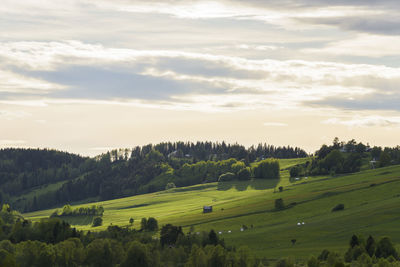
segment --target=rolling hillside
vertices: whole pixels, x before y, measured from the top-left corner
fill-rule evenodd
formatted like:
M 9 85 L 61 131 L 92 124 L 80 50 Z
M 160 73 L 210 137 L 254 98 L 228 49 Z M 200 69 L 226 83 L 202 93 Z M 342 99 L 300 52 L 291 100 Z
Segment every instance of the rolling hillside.
M 290 181 L 287 170 L 283 170 L 281 180 L 255 180 L 251 181 L 214 183 L 171 189 L 166 191 L 95 203 L 104 207 L 103 226 L 94 228 L 82 221 L 72 221 L 79 230 L 90 230 L 103 229 L 110 225 L 128 226 L 130 217 L 135 219 L 134 227 L 138 229 L 140 225 L 140 218 L 153 216 L 159 221 L 159 225 L 170 223 L 183 226 L 186 232 L 192 227 L 197 231 L 216 229 L 229 245 L 248 245 L 258 257 L 275 259 L 292 254 L 298 258 L 307 258 L 311 254 L 317 255 L 325 248 L 342 252 L 347 248 L 350 236 L 355 233 L 379 236 L 390 236 L 395 243 L 400 243 L 400 165 L 383 168 L 363 171 L 355 174 L 332 177 L 321 176 Z M 54 210 L 52 209 L 23 214 L 28 218 L 34 220 L 49 216 Z M 274 200 L 282 197 L 287 208 L 279 212 L 274 209 Z M 281 160 L 281 166 L 287 168 L 303 160 Z M 214 212 L 206 214 L 202 213 L 202 205 L 213 205 Z M 345 210 L 332 212 L 332 208 L 340 203 L 345 204 Z M 248 230 L 240 231 L 243 225 L 247 226 Z M 278 186 L 283 186 L 283 192 L 279 192 Z M 296 244 L 292 245 L 291 239 L 296 239 Z

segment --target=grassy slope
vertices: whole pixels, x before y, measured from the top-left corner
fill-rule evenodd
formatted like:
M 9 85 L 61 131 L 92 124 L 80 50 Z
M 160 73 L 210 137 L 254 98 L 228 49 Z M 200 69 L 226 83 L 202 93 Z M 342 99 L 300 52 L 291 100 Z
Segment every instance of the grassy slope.
M 197 231 L 213 229 L 223 232 L 221 236 L 226 240 L 228 244 L 249 246 L 257 255 L 273 259 L 289 255 L 293 255 L 299 258 L 306 258 L 311 254 L 318 254 L 324 247 L 342 252 L 346 249 L 349 238 L 354 233 L 372 234 L 378 236 L 390 235 L 396 243 L 400 243 L 400 165 L 386 168 L 366 171 L 356 174 L 330 178 L 322 177 L 310 178 L 290 183 L 287 174 L 283 171 L 281 181 L 271 181 L 233 182 L 220 184 L 216 183 L 174 189 L 172 190 L 96 203 L 104 206 L 105 210 L 103 226 L 95 229 L 103 229 L 110 225 L 127 225 L 130 217 L 135 219 L 134 227 L 138 228 L 142 217 L 156 217 L 161 225 L 167 223 L 185 226 L 186 231 L 193 224 Z M 274 211 L 274 200 L 278 198 L 283 198 L 286 204 L 297 202 L 297 206 L 281 211 Z M 45 210 L 24 215 L 34 220 L 50 215 L 53 210 Z M 213 205 L 214 211 L 208 214 L 202 214 L 202 205 Z M 336 212 L 330 210 L 338 203 L 345 203 L 345 210 Z M 77 225 L 78 229 L 93 230 L 89 225 Z M 297 162 L 283 161 L 281 165 L 285 168 Z M 274 188 L 284 185 L 284 192 L 274 192 Z M 247 231 L 240 232 L 240 227 L 244 224 L 250 227 Z M 297 243 L 292 246 L 290 239 L 297 239 Z M 297 226 L 298 221 L 305 222 L 304 226 Z M 233 233 L 227 234 L 228 229 Z

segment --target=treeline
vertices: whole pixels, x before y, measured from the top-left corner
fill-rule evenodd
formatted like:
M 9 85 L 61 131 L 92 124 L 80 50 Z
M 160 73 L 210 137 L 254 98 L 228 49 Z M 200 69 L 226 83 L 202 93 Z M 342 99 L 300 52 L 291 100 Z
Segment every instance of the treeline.
M 348 266 L 399 266 L 400 266 L 400 260 L 399 255 L 392 242 L 389 237 L 384 237 L 377 241 L 370 235 L 366 241 L 362 235 L 353 235 L 349 242 L 349 247 L 347 251 L 344 255 L 340 255 L 339 253 L 330 251 L 325 248 L 318 257 L 311 256 L 306 264 L 311 267 L 324 266 L 347 266 L 347 264 L 352 264 Z M 291 264 L 287 259 L 280 262 Z
M 52 214 L 51 217 L 75 216 L 102 216 L 104 212 L 104 210 L 103 206 L 91 205 L 93 206 L 87 207 L 81 207 L 73 209 L 70 205 L 65 205 L 60 212 L 57 208 Z
M 149 145 L 141 147 L 138 146 L 132 149 L 131 156 L 137 158 L 143 157 L 152 150 L 156 150 L 163 154 L 164 157 L 187 158 L 192 158 L 194 162 L 211 160 L 216 161 L 225 160 L 230 158 L 234 158 L 238 160 L 245 160 L 248 162 L 252 162 L 258 159 L 273 158 L 297 158 L 306 157 L 309 155 L 302 149 L 297 147 L 283 146 L 284 147 L 270 145 L 263 143 L 247 148 L 242 145 L 236 144 L 230 144 L 215 142 L 165 142 L 155 145 Z M 111 150 L 112 160 L 121 160 L 125 158 L 128 152 L 125 150 Z
M 314 154 L 317 156 L 310 161 L 293 167 L 290 171 L 291 177 L 294 177 L 306 175 L 324 175 L 328 174 L 332 175 L 339 174 L 359 172 L 363 164 L 367 164 L 369 168 L 376 168 L 390 166 L 388 165 L 400 164 L 400 146 L 392 148 L 386 147 L 384 148 L 375 146 L 371 147 L 360 142 L 358 143 L 353 139 L 347 142 L 340 142 L 338 138 L 334 138 L 332 145 L 324 145 Z
M 193 143 L 189 142 L 168 142 L 155 145 L 147 145 L 130 149 L 114 150 L 94 158 L 90 158 L 54 150 L 42 149 L 0 149 L 0 201 L 7 201 L 15 208 L 21 211 L 28 212 L 91 198 L 103 200 L 163 190 L 169 181 L 179 186 L 216 181 L 221 174 L 233 171 L 225 165 L 233 160 L 243 162 L 247 167 L 252 162 L 262 160 L 266 158 L 294 158 L 307 156 L 306 152 L 300 148 L 280 147 L 264 144 L 247 148 L 238 144 L 233 144 L 206 142 Z M 202 169 L 207 164 L 207 170 L 192 174 L 190 178 L 185 178 L 184 173 L 193 172 L 192 170 Z M 49 190 L 41 188 L 59 183 Z M 35 189 L 37 194 L 23 195 Z M 246 175 L 244 170 L 242 174 Z
M 10 148 L 10 149 L 0 149 L 0 186 L 1 191 L 6 192 L 11 195 L 17 195 L 25 191 L 45 184 L 68 180 L 78 177 L 81 174 L 89 171 L 95 169 L 95 160 L 70 153 L 53 150 L 43 149 L 18 149 Z
M 168 224 L 161 228 L 159 240 L 153 238 L 154 232 L 133 229 L 110 226 L 105 231 L 95 232 L 87 232 L 77 231 L 68 224 L 57 218 L 43 219 L 39 222 L 35 223 L 25 220 L 5 204 L 0 214 L 0 227 L 2 231 L 0 237 L 0 266 L 12 267 L 16 266 L 25 267 L 39 266 L 43 267 L 50 266 L 93 266 L 100 267 L 123 266 L 150 266 L 154 267 L 163 266 L 241 266 L 245 267 L 260 266 L 261 261 L 254 258 L 247 247 L 236 248 L 226 246 L 224 241 L 219 238 L 215 231 L 205 232 L 196 232 L 183 233 L 182 228 Z M 147 225 L 153 219 L 149 218 L 145 224 Z

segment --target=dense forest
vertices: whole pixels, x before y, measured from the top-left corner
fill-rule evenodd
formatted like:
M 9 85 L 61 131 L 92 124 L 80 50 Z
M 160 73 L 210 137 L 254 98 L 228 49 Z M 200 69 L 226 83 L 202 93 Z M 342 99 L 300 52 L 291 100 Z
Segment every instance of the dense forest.
M 257 161 L 262 161 L 268 158 L 296 158 L 308 156 L 306 152 L 300 148 L 284 147 L 277 147 L 265 144 L 261 144 L 247 148 L 237 144 L 203 142 L 191 143 L 177 142 L 173 143 L 168 142 L 155 145 L 149 145 L 127 149 L 114 150 L 94 158 L 90 158 L 59 151 L 44 149 L 0 149 L 0 201 L 7 201 L 14 208 L 24 212 L 42 209 L 88 199 L 94 199 L 105 200 L 163 190 L 167 187 L 184 186 L 218 181 L 221 175 L 229 173 L 235 175 L 229 178 L 248 179 L 255 175 L 259 178 L 279 178 L 279 167 L 266 164 L 254 169 L 250 169 L 250 163 Z M 262 166 L 266 168 L 275 168 L 274 172 L 260 172 Z
M 86 232 L 78 231 L 59 218 L 47 218 L 35 223 L 25 219 L 17 212 L 13 210 L 5 203 L 0 211 L 0 267 L 14 267 L 78 266 L 94 266 L 98 267 L 127 266 L 178 266 L 193 267 L 197 266 L 210 267 L 249 267 L 276 266 L 311 266 L 353 266 L 400 266 L 399 255 L 393 243 L 387 236 L 378 240 L 371 236 L 366 239 L 359 235 L 354 235 L 350 238 L 348 251 L 343 255 L 325 249 L 316 257 L 311 255 L 307 261 L 297 261 L 291 257 L 270 261 L 254 257 L 251 250 L 245 246 L 238 248 L 227 245 L 213 229 L 208 232 L 198 232 L 192 227 L 189 232 L 184 233 L 181 227 L 169 224 L 163 225 L 159 230 L 157 222 L 154 218 L 147 219 L 143 218 L 140 229 L 129 227 L 109 226 L 106 231 Z M 153 221 L 152 227 L 148 227 L 148 221 Z M 159 232 L 159 238 L 153 237 Z

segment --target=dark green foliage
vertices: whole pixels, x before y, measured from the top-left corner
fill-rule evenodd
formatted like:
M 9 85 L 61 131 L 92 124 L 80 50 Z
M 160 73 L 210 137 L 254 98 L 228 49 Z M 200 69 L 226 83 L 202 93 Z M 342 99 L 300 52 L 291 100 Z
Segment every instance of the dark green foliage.
M 281 210 L 285 208 L 284 202 L 282 198 L 278 198 L 280 199 L 276 199 L 275 202 L 275 209 L 277 210 Z
M 153 266 L 151 258 L 152 258 L 145 244 L 140 243 L 137 241 L 133 241 L 133 242 L 129 244 L 129 247 L 127 251 L 126 256 L 124 260 L 121 265 L 121 267 L 126 267 L 137 266 L 146 267 Z
M 13 254 L 3 249 L 0 249 L 0 267 L 15 267 L 17 266 L 15 258 Z
M 344 210 L 345 207 L 344 204 L 340 204 L 336 205 L 333 209 L 332 207 L 332 212 Z
M 219 182 L 230 181 L 234 180 L 236 178 L 235 174 L 231 172 L 226 172 L 228 173 L 225 173 L 221 175 L 220 175 L 218 180 Z
M 238 180 L 244 181 L 246 180 L 250 180 L 251 178 L 251 171 L 249 167 L 246 167 L 242 169 L 237 173 L 237 176 Z
M 275 267 L 294 267 L 295 265 L 292 259 L 290 258 L 282 258 L 284 259 L 280 259 L 276 262 Z
M 152 217 L 147 218 L 149 219 L 143 218 L 142 217 L 141 224 L 141 230 L 144 231 L 154 231 L 158 230 L 158 223 L 156 219 Z
M 147 219 L 146 218 L 142 218 L 141 221 L 141 230 L 146 230 L 147 224 Z
M 279 192 L 283 192 L 283 186 L 279 186 L 278 190 L 279 188 Z
M 209 233 L 208 237 L 209 241 L 209 244 L 216 245 L 218 244 L 218 237 L 214 230 L 211 230 Z
M 115 240 L 105 239 L 95 239 L 88 245 L 86 251 L 87 251 L 86 262 L 89 266 L 98 267 L 103 267 L 114 266 L 122 261 L 124 256 L 124 250 L 121 244 Z
M 379 159 L 379 163 L 378 166 L 381 167 L 385 167 L 390 165 L 391 163 L 391 157 L 387 151 L 383 151 L 380 155 Z
M 307 264 L 307 266 L 310 267 L 319 267 L 319 263 L 318 259 L 313 256 L 312 256 L 308 259 Z
M 297 165 L 291 168 L 290 169 L 290 177 L 294 178 L 295 177 L 303 176 L 304 174 L 304 169 L 301 165 Z
M 377 159 L 379 159 L 380 155 L 381 155 L 382 149 L 381 147 L 376 147 L 376 146 L 372 148 L 371 153 L 372 158 Z
M 164 225 L 161 229 L 160 236 L 160 242 L 162 246 L 169 245 L 175 245 L 175 244 L 178 239 L 179 235 L 183 235 L 182 228 L 180 227 L 174 226 L 170 224 L 166 224 L 168 225 Z
M 395 258 L 395 259 L 399 259 L 399 256 L 393 244 L 389 238 L 387 237 L 383 237 L 378 243 L 376 249 L 375 254 L 377 258 L 387 258 L 391 256 Z
M 376 245 L 374 238 L 371 236 L 368 237 L 367 242 L 364 242 L 362 236 L 353 235 L 350 240 L 349 244 L 349 248 L 345 254 L 344 258 L 346 262 L 360 261 L 365 262 L 370 262 L 371 258 L 369 257 L 384 258 L 388 259 L 391 258 L 397 260 L 400 258 L 393 244 L 389 238 L 386 237 L 382 238 Z
M 322 261 L 326 261 L 327 260 L 330 253 L 330 251 L 326 249 L 324 249 L 318 257 L 318 260 Z
M 367 240 L 367 241 L 365 249 L 369 256 L 371 257 L 375 254 L 376 248 L 376 243 L 373 237 L 371 236 L 369 236 Z
M 358 236 L 357 235 L 353 235 L 351 238 L 350 243 L 350 248 L 355 248 L 353 247 L 358 246 L 360 245 L 360 241 Z
M 268 179 L 278 179 L 280 176 L 280 172 L 279 161 L 275 159 L 267 159 L 259 162 L 258 163 L 254 168 L 254 174 L 255 178 Z
M 101 226 L 103 221 L 101 217 L 95 217 L 93 221 L 92 226 L 93 227 Z

